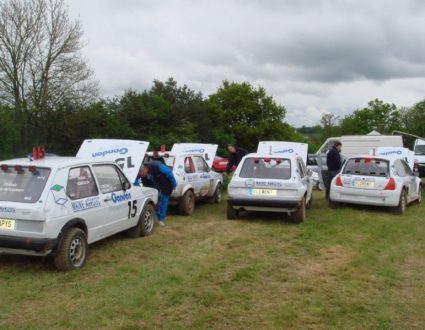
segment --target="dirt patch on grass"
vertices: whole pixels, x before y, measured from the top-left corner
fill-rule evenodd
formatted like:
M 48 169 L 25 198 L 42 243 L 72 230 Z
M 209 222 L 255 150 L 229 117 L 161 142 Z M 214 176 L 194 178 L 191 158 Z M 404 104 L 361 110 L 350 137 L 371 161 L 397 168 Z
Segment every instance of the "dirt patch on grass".
M 299 264 L 295 268 L 295 273 L 303 279 L 315 279 L 323 282 L 332 281 L 334 278 L 337 272 L 353 258 L 355 254 L 354 252 L 340 245 L 336 245 L 336 246 L 325 248 L 319 250 L 319 255 Z

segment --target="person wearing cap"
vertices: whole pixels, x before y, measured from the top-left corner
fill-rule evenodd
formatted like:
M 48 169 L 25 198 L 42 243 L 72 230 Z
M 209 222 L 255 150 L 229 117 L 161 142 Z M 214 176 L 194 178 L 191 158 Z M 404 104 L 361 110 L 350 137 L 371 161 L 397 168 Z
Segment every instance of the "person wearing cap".
M 233 144 L 228 144 L 227 149 L 230 154 L 229 161 L 226 167 L 225 173 L 229 174 L 234 166 L 237 167 L 244 156 L 249 153 L 244 149 L 237 146 Z
M 161 226 L 164 226 L 164 222 L 166 215 L 170 196 L 177 185 L 175 178 L 172 172 L 166 165 L 159 161 L 148 161 L 141 166 L 139 170 L 138 175 L 134 183 L 135 186 L 140 186 L 140 181 L 142 182 L 143 186 L 155 188 L 159 191 L 159 200 L 157 210 L 158 221 Z
M 330 197 L 329 196 L 331 182 L 334 177 L 338 174 L 341 169 L 342 165 L 341 157 L 340 154 L 342 146 L 341 142 L 337 141 L 332 148 L 327 154 L 328 181 L 327 179 L 326 182 L 326 198 Z

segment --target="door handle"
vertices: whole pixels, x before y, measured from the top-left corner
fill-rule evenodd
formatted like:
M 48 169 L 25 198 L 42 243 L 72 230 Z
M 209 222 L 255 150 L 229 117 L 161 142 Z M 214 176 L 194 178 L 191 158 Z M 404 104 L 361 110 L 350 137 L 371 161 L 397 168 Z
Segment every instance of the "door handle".
M 104 202 L 107 202 L 112 200 L 111 197 L 106 197 L 104 200 Z

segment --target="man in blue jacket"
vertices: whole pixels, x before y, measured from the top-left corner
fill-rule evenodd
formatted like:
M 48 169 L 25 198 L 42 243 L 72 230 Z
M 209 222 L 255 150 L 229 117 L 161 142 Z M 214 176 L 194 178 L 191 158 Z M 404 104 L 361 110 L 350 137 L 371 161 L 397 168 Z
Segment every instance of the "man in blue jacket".
M 164 221 L 167 211 L 170 196 L 173 191 L 176 187 L 177 183 L 174 176 L 172 172 L 166 165 L 159 161 L 148 161 L 141 166 L 137 177 L 134 183 L 135 186 L 140 186 L 140 179 L 142 182 L 143 186 L 155 188 L 159 191 L 159 206 L 157 209 L 157 214 L 160 226 L 164 226 Z

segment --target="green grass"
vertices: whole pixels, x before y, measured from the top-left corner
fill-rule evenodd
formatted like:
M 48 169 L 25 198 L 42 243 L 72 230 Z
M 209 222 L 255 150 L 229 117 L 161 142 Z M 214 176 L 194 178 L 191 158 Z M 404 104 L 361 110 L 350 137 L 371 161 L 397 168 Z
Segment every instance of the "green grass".
M 228 222 L 225 218 L 225 202 L 219 205 L 199 204 L 193 217 L 178 217 L 172 209 L 164 228 L 158 228 L 150 238 L 132 239 L 119 235 L 92 245 L 86 267 L 79 272 L 57 273 L 48 259 L 0 255 L 0 329 L 45 329 L 60 328 L 83 329 L 132 329 L 137 328 L 192 329 L 257 329 L 261 328 L 368 329 L 425 329 L 425 230 L 423 213 L 425 206 L 413 204 L 402 217 L 383 210 L 348 207 L 336 210 L 328 209 L 321 192 L 315 192 L 313 207 L 307 214 L 308 220 L 300 225 L 291 224 L 282 214 L 248 214 L 241 220 Z

